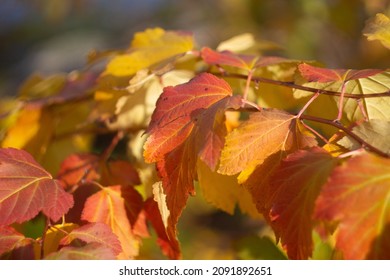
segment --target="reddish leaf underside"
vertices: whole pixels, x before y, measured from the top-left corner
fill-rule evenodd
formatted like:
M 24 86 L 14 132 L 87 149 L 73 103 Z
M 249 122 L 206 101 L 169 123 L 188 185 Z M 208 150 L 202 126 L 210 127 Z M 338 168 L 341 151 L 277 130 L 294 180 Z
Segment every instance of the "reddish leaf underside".
M 390 220 L 389 202 L 390 188 L 390 160 L 368 153 L 364 153 L 346 161 L 343 165 L 337 167 L 331 175 L 328 183 L 324 186 L 316 204 L 315 217 L 319 219 L 339 222 L 338 228 L 336 232 L 336 247 L 343 252 L 345 259 L 363 259 L 367 258 L 380 259 L 390 259 L 390 252 L 385 249 L 390 247 L 390 241 L 388 237 Z
M 133 232 L 131 226 L 127 213 L 126 206 L 131 206 L 133 202 L 128 201 L 124 198 L 122 189 L 127 187 L 115 186 L 101 188 L 103 189 L 89 197 L 86 201 L 82 215 L 82 219 L 91 222 L 99 222 L 107 224 L 118 238 L 121 244 L 122 250 L 118 258 L 125 259 L 133 258 L 138 255 L 139 241 Z
M 150 135 L 144 147 L 144 155 L 147 162 L 156 162 L 159 175 L 162 179 L 163 186 L 166 197 L 166 204 L 170 212 L 168 219 L 167 233 L 169 238 L 173 243 L 176 238 L 176 225 L 179 217 L 186 204 L 189 195 L 194 193 L 193 181 L 196 177 L 196 166 L 197 158 L 200 157 L 210 168 L 215 169 L 223 144 L 226 133 L 225 118 L 224 111 L 229 108 L 237 108 L 241 106 L 241 97 L 233 96 L 230 86 L 224 81 L 210 74 L 203 73 L 187 83 L 174 87 L 165 88 L 157 103 L 148 131 Z
M 29 238 L 27 238 L 22 234 L 16 231 L 14 228 L 5 226 L 0 226 L 0 256 L 19 247 L 27 245 L 25 241 L 30 242 L 31 242 Z
M 11 148 L 0 149 L 0 225 L 7 225 L 16 222 L 20 223 L 28 220 L 34 217 L 41 211 L 52 220 L 56 221 L 68 211 L 73 206 L 73 197 L 62 189 L 59 182 L 56 180 L 33 159 L 31 155 L 24 151 Z
M 60 241 L 60 245 L 67 245 L 71 243 L 74 239 L 79 239 L 87 243 L 98 243 L 108 248 L 110 248 L 115 255 L 118 255 L 122 250 L 120 242 L 115 234 L 114 234 L 109 226 L 103 223 L 91 223 L 75 229 Z
M 336 81 L 344 82 L 369 77 L 382 72 L 385 70 L 375 69 L 354 70 L 348 69 L 330 69 L 317 67 L 304 63 L 297 66 L 301 74 L 307 81 L 312 82 L 319 82 L 323 83 L 330 82 L 338 82 Z
M 287 251 L 289 258 L 294 259 L 308 259 L 312 254 L 313 247 L 312 236 L 312 231 L 314 226 L 314 222 L 312 218 L 316 199 L 337 161 L 326 151 L 318 147 L 315 147 L 309 150 L 300 150 L 287 156 L 276 170 L 270 180 L 270 190 L 269 199 L 266 203 L 271 206 L 269 210 L 269 218 L 273 229 L 277 237 L 281 239 L 282 244 Z
M 208 64 L 213 65 L 220 65 L 236 67 L 241 69 L 248 70 L 252 70 L 256 68 L 264 67 L 275 64 L 286 62 L 292 62 L 292 60 L 280 57 L 269 56 L 261 57 L 254 55 L 248 55 L 238 54 L 228 51 L 215 51 L 207 47 L 203 47 L 201 51 L 201 56 L 204 61 Z

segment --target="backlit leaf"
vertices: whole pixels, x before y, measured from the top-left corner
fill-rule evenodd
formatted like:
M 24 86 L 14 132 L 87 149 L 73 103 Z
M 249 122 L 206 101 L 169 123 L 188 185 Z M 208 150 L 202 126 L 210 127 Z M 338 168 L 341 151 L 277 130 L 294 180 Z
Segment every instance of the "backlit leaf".
M 61 245 L 67 245 L 71 243 L 74 239 L 79 239 L 87 243 L 97 243 L 111 249 L 114 254 L 117 255 L 122 252 L 121 245 L 116 235 L 112 232 L 110 227 L 103 223 L 90 223 L 73 230 L 60 241 Z
M 45 170 L 33 159 L 31 155 L 24 151 L 11 148 L 7 149 L 0 149 L 0 211 L 2 214 L 0 217 L 0 225 L 7 225 L 16 222 L 20 223 L 28 220 L 34 217 L 41 211 L 52 220 L 56 221 L 72 207 L 73 203 L 73 196 L 63 191 L 58 181 L 54 180 L 50 174 Z
M 277 237 L 281 239 L 282 244 L 287 251 L 289 258 L 296 259 L 308 259 L 312 254 L 313 248 L 312 233 L 314 222 L 312 217 L 316 200 L 321 190 L 337 161 L 337 160 L 324 150 L 315 146 L 310 150 L 300 150 L 287 156 L 273 174 L 271 179 L 270 194 L 267 204 L 272 206 L 269 210 L 269 219 Z
M 316 219 L 339 222 L 336 234 L 336 247 L 343 252 L 345 259 L 363 259 L 367 258 L 380 259 L 386 259 L 390 258 L 389 251 L 385 248 L 389 248 L 388 227 L 390 220 L 389 202 L 390 186 L 390 160 L 368 153 L 362 153 L 362 154 L 349 159 L 343 164 L 335 169 L 331 175 L 327 184 L 323 187 L 320 195 L 316 203 L 315 215 Z
M 355 80 L 369 77 L 382 72 L 385 70 L 375 69 L 354 70 L 348 69 L 330 69 L 312 66 L 308 64 L 304 63 L 297 66 L 302 76 L 309 82 L 317 82 L 324 83 L 340 81 L 345 82 L 352 80 Z
M 123 190 L 127 187 L 115 186 L 108 187 L 104 187 L 98 192 L 89 197 L 86 201 L 82 215 L 82 219 L 91 222 L 98 222 L 107 224 L 118 238 L 121 244 L 122 250 L 118 257 L 120 259 L 131 259 L 138 255 L 139 241 L 134 235 L 132 231 L 131 225 L 126 212 L 126 206 L 132 206 L 131 201 L 127 201 L 123 196 Z
M 239 185 L 237 181 L 237 176 L 231 176 L 223 175 L 213 171 L 204 163 L 200 160 L 198 160 L 197 169 L 199 185 L 202 191 L 202 194 L 206 201 L 220 209 L 232 215 L 238 205 L 242 213 L 248 214 L 253 217 L 259 218 L 260 216 L 252 200 L 252 198 L 248 190 Z
M 240 176 L 249 176 L 255 167 L 263 162 L 271 155 L 281 151 L 287 152 L 316 145 L 314 137 L 306 131 L 298 124 L 295 116 L 283 111 L 272 109 L 251 114 L 249 119 L 245 121 L 236 129 L 227 135 L 225 145 L 221 155 L 221 163 L 218 171 L 223 174 L 232 175 L 243 172 Z
M 148 129 L 149 136 L 145 145 L 144 157 L 147 162 L 156 162 L 159 175 L 162 180 L 167 206 L 170 212 L 168 219 L 167 233 L 171 241 L 176 239 L 176 225 L 179 217 L 186 204 L 189 194 L 194 194 L 193 181 L 196 177 L 196 166 L 198 155 L 212 170 L 216 166 L 226 133 L 225 118 L 224 112 L 229 108 L 239 108 L 242 102 L 240 96 L 232 96 L 231 88 L 226 82 L 210 74 L 202 73 L 187 83 L 173 87 L 166 87 L 157 102 L 157 106 Z
M 354 133 L 369 144 L 378 149 L 390 155 L 390 121 L 383 120 L 377 119 L 372 119 L 368 122 L 365 122 L 357 126 L 352 129 L 353 133 Z M 359 148 L 361 145 L 351 138 L 347 136 L 338 141 L 337 143 L 347 148 L 348 149 L 353 150 Z
M 44 257 L 58 250 L 60 245 L 60 241 L 66 234 L 70 232 L 74 229 L 80 227 L 76 224 L 70 223 L 66 223 L 64 224 L 58 224 L 51 227 L 46 231 L 44 240 L 43 249 L 43 257 Z M 42 238 L 38 238 L 38 241 L 42 242 Z
M 366 25 L 363 31 L 363 34 L 368 37 L 366 38 L 369 40 L 379 40 L 386 48 L 390 48 L 390 19 L 385 15 L 381 13 L 379 13 L 373 18 L 372 18 L 366 22 Z
M 138 71 L 142 69 L 147 68 L 155 64 L 178 55 L 184 54 L 193 49 L 193 39 L 191 34 L 183 32 L 167 31 L 160 28 L 156 28 L 152 29 L 148 29 L 143 32 L 136 33 L 132 42 L 131 47 L 128 53 L 117 55 L 109 62 L 103 75 L 126 76 L 134 75 Z
M 82 247 L 67 246 L 63 248 L 56 252 L 54 252 L 45 257 L 46 260 L 114 260 L 115 256 L 111 249 L 101 244 L 97 243 L 90 243 Z

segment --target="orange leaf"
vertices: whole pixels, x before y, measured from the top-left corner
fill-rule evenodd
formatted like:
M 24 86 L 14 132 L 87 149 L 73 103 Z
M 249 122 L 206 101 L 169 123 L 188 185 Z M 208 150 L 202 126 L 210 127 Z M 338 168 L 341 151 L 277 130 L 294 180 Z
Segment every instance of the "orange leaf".
M 91 222 L 99 222 L 107 224 L 118 238 L 121 244 L 123 252 L 117 257 L 121 259 L 126 259 L 133 258 L 138 255 L 139 241 L 133 234 L 130 222 L 127 215 L 126 206 L 132 206 L 131 201 L 128 201 L 123 195 L 125 189 L 130 187 L 112 186 L 110 187 L 102 187 L 102 190 L 94 194 L 87 199 L 82 215 L 82 219 Z
M 218 171 L 222 174 L 233 175 L 241 172 L 239 179 L 242 183 L 252 173 L 255 167 L 265 161 L 270 155 L 280 152 L 291 152 L 299 149 L 316 145 L 316 141 L 312 135 L 303 130 L 297 121 L 295 116 L 283 111 L 273 109 L 269 110 L 265 110 L 251 114 L 249 119 L 245 121 L 236 129 L 227 135 L 224 149 L 222 150 L 220 167 Z
M 277 237 L 281 238 L 282 245 L 286 248 L 289 258 L 296 259 L 306 259 L 311 256 L 313 250 L 312 231 L 314 224 L 312 217 L 314 209 L 315 201 L 333 168 L 337 160 L 324 150 L 317 147 L 307 150 L 300 150 L 287 156 L 276 170 L 271 178 L 270 193 L 267 204 L 271 206 L 269 210 L 269 219 Z
M 336 232 L 336 247 L 342 251 L 345 259 L 363 259 L 367 258 L 378 259 L 390 259 L 390 254 L 388 250 L 390 244 L 389 235 L 390 213 L 389 208 L 390 182 L 390 160 L 368 153 L 365 153 L 349 159 L 343 164 L 335 169 L 328 182 L 324 187 L 316 203 L 315 217 L 319 219 L 339 222 L 338 230 Z
M 7 225 L 16 222 L 20 223 L 28 220 L 34 217 L 41 211 L 51 219 L 56 221 L 68 211 L 73 206 L 73 197 L 62 189 L 58 181 L 53 179 L 51 175 L 45 170 L 33 159 L 31 155 L 24 151 L 11 148 L 6 149 L 0 149 L 0 225 Z
M 91 243 L 93 242 L 98 243 L 106 247 L 111 249 L 114 254 L 117 255 L 122 252 L 121 245 L 116 235 L 112 232 L 110 227 L 103 223 L 90 223 L 78 228 L 71 231 L 68 235 L 61 239 L 60 244 L 63 245 L 67 245 L 71 243 L 74 239 L 79 239 L 87 243 Z

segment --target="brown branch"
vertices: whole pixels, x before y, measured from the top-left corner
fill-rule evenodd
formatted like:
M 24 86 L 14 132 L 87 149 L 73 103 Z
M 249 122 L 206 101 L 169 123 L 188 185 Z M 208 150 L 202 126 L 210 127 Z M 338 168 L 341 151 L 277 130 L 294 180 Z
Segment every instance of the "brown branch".
M 312 116 L 306 115 L 301 115 L 299 119 L 303 119 L 321 123 L 329 125 L 337 128 L 342 131 L 355 140 L 365 148 L 366 148 L 379 155 L 386 158 L 390 158 L 390 155 L 384 152 L 368 143 L 350 130 L 341 124 L 337 122 L 330 120 Z
M 314 88 L 295 84 L 294 82 L 287 82 L 275 80 L 257 76 L 253 76 L 252 79 L 253 82 L 262 83 L 266 83 L 281 86 L 302 90 L 315 93 L 317 92 L 324 95 L 337 96 L 341 96 L 341 93 L 336 91 L 327 90 Z M 355 99 L 368 98 L 386 97 L 390 97 L 390 91 L 380 93 L 362 94 L 344 93 L 344 97 Z M 243 74 L 231 73 L 226 72 L 222 74 L 217 72 L 211 73 L 217 76 L 224 76 L 234 78 L 245 79 L 246 81 L 247 76 Z

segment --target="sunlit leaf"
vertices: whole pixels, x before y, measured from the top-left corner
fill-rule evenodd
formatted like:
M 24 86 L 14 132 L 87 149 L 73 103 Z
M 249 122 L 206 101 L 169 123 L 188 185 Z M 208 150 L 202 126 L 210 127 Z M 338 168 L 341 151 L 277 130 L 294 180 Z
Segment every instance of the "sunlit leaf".
M 56 252 L 59 248 L 61 239 L 67 235 L 67 233 L 68 233 L 75 229 L 79 227 L 77 224 L 69 223 L 64 223 L 66 224 L 61 224 L 55 225 L 51 227 L 46 231 L 43 246 L 43 258 L 51 253 Z M 41 237 L 37 240 L 42 241 Z
M 160 28 L 156 28 L 152 29 L 148 29 L 143 32 L 136 33 L 132 42 L 131 47 L 128 53 L 115 56 L 108 64 L 104 73 L 104 75 L 124 76 L 129 76 L 134 74 L 141 69 L 147 68 L 154 64 L 161 62 L 165 60 L 192 50 L 193 46 L 193 39 L 191 34 L 183 32 L 167 31 Z
M 303 130 L 298 123 L 295 116 L 283 111 L 271 109 L 251 114 L 249 119 L 245 121 L 236 129 L 227 135 L 225 146 L 222 152 L 220 166 L 218 171 L 223 174 L 232 175 L 236 174 L 240 172 L 247 173 L 247 177 L 252 172 L 255 167 L 263 162 L 271 155 L 280 151 L 286 152 L 316 145 L 315 137 Z
M 281 163 L 274 173 L 270 181 L 270 189 L 269 201 L 266 203 L 272 207 L 269 210 L 269 219 L 277 237 L 281 239 L 282 244 L 287 251 L 289 258 L 296 259 L 306 259 L 310 257 L 313 251 L 312 232 L 314 225 L 312 217 L 316 200 L 321 190 L 333 168 L 337 162 L 335 158 L 322 149 L 315 147 L 308 151 L 300 150 L 287 156 Z
M 41 211 L 52 220 L 56 221 L 72 207 L 73 203 L 73 196 L 63 191 L 58 181 L 54 180 L 50 174 L 45 170 L 33 159 L 31 155 L 24 151 L 11 148 L 7 149 L 0 149 L 0 211 L 2 214 L 0 217 L 0 225 L 7 225 L 16 222 L 20 223 L 28 220 L 34 217 Z
M 82 215 L 82 219 L 91 222 L 98 222 L 107 224 L 118 238 L 120 242 L 123 251 L 119 254 L 118 258 L 123 259 L 131 259 L 138 255 L 139 241 L 135 236 L 132 231 L 131 225 L 127 215 L 126 207 L 132 205 L 131 201 L 126 200 L 123 196 L 123 189 L 127 187 L 115 186 L 105 187 L 98 192 L 89 197 L 86 201 Z
M 366 38 L 369 40 L 379 40 L 386 48 L 390 48 L 390 19 L 385 15 L 381 13 L 377 13 L 376 16 L 367 21 L 365 27 L 363 31 L 363 34 L 368 37 Z
M 365 122 L 353 128 L 351 131 L 362 139 L 367 143 L 380 150 L 390 155 L 390 121 L 383 120 L 377 119 L 372 119 L 368 122 Z M 347 136 L 336 142 L 348 149 L 353 150 L 362 146 L 351 138 Z
M 367 258 L 380 259 L 389 259 L 389 251 L 385 248 L 389 248 L 388 227 L 390 220 L 389 202 L 390 184 L 390 160 L 368 153 L 364 153 L 348 160 L 343 164 L 335 169 L 331 175 L 329 180 L 322 190 L 316 203 L 315 218 L 328 221 L 334 221 L 339 223 L 336 233 L 336 247 L 342 251 L 345 259 L 363 259 Z

